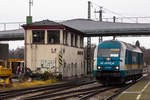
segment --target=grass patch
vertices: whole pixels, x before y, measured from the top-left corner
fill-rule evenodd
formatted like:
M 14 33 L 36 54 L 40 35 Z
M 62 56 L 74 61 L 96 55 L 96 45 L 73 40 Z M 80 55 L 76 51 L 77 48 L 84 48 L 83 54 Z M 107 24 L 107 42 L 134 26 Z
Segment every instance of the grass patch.
M 14 83 L 13 86 L 15 88 L 19 88 L 30 87 L 35 86 L 46 85 L 51 84 L 56 82 L 57 81 L 53 79 L 53 80 L 39 81 L 35 80 L 31 82 L 26 82 L 28 81 L 21 83 Z
M 0 90 L 7 90 L 14 89 L 25 88 L 37 86 L 42 86 L 47 85 L 58 82 L 55 80 L 57 79 L 54 79 L 50 80 L 42 81 L 34 80 L 30 82 L 27 81 L 19 83 L 13 83 L 11 87 L 9 89 L 8 87 L 6 88 L 4 87 L 0 88 Z

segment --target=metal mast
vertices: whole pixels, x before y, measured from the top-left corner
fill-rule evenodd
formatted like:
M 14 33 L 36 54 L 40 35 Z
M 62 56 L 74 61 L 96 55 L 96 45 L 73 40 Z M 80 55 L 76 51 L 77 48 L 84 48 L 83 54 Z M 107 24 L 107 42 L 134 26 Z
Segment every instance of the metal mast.
M 95 13 L 99 13 L 99 21 L 102 22 L 103 21 L 102 18 L 103 9 L 102 11 L 103 7 L 102 8 L 101 6 L 99 11 L 95 11 Z M 99 43 L 103 41 L 103 37 L 101 36 L 99 36 Z
M 29 16 L 31 16 L 31 7 L 33 4 L 33 0 L 29 0 Z
M 91 72 L 91 37 L 87 37 L 87 74 L 90 74 Z M 91 3 L 92 2 L 88 1 L 88 19 L 91 19 Z

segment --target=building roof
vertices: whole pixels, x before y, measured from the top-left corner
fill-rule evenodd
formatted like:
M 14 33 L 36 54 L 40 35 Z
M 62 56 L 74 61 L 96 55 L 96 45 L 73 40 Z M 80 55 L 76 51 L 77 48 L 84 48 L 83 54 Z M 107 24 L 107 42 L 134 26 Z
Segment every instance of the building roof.
M 34 26 L 34 27 L 40 26 L 44 26 L 46 28 L 50 28 L 48 27 L 46 26 L 62 26 L 60 27 L 54 27 L 57 28 L 64 28 L 64 27 L 68 29 L 75 30 L 82 33 L 86 33 L 84 35 L 85 37 L 92 36 L 90 37 L 99 36 L 126 36 L 133 35 L 131 36 L 138 35 L 150 35 L 150 24 L 128 23 L 118 23 L 106 22 L 102 22 L 86 19 L 71 19 L 73 20 L 69 20 L 61 22 L 60 23 L 48 20 L 38 21 L 40 22 L 35 22 L 27 26 Z M 1 31 L 0 32 L 0 40 L 23 40 L 24 38 L 24 30 L 22 29 L 16 29 L 18 30 Z M 51 28 L 55 28 L 53 27 L 52 27 Z M 41 27 L 37 27 L 39 28 Z
M 26 24 L 22 26 L 25 30 L 28 29 L 60 29 L 69 30 L 71 32 L 79 34 L 83 34 L 81 35 L 86 34 L 84 33 L 81 31 L 80 31 L 77 29 L 72 28 L 68 26 L 64 25 L 63 24 L 48 20 L 44 20 L 36 22 L 35 22 L 31 24 Z
M 145 24 L 141 23 L 143 24 L 135 23 L 120 23 L 106 22 L 102 22 L 86 19 L 74 19 L 72 20 L 65 21 L 60 23 L 62 24 L 78 30 L 82 32 L 86 33 L 87 36 L 110 36 L 117 35 L 115 36 L 119 35 L 117 36 L 126 35 L 150 35 L 150 24 Z
M 0 31 L 0 41 L 11 40 L 24 40 L 24 30 L 22 29 L 16 29 L 14 30 Z
M 32 26 L 57 26 L 58 24 L 58 26 L 62 24 L 52 21 L 48 20 L 44 20 L 36 22 L 35 22 L 29 25 Z

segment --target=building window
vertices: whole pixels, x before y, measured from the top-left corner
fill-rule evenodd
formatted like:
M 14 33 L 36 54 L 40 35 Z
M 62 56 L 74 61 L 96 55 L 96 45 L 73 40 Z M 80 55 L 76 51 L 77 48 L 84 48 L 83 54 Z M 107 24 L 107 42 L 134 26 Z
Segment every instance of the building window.
M 43 30 L 33 30 L 32 33 L 33 40 L 32 43 L 37 43 L 44 44 L 44 38 L 45 34 L 44 36 L 45 31 Z
M 74 38 L 73 40 L 73 34 L 71 34 L 71 46 L 73 46 L 73 42 Z
M 66 37 L 65 42 L 68 46 L 68 33 L 66 31 Z
M 67 45 L 68 44 L 67 41 L 68 37 L 67 39 L 68 35 L 68 34 L 65 30 L 63 33 L 64 33 L 63 36 L 63 43 Z
M 75 75 L 77 78 L 78 73 L 77 75 L 78 72 L 77 71 L 77 63 L 75 63 Z
M 47 31 L 48 37 L 47 35 L 48 39 L 48 43 L 51 44 L 59 44 L 60 42 L 60 31 L 58 30 L 49 30 Z
M 80 46 L 82 49 L 83 45 L 83 36 L 80 36 Z
M 75 45 L 77 48 L 77 42 L 78 38 L 76 34 L 75 36 Z

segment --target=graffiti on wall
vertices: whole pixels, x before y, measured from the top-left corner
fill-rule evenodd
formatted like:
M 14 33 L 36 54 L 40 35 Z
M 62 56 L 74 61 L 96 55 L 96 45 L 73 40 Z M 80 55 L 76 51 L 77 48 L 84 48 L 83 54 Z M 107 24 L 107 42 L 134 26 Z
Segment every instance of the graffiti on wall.
M 44 60 L 43 58 L 40 62 L 41 67 L 45 67 L 53 69 L 55 66 L 55 60 Z

